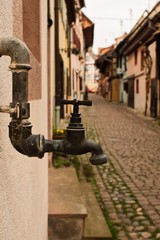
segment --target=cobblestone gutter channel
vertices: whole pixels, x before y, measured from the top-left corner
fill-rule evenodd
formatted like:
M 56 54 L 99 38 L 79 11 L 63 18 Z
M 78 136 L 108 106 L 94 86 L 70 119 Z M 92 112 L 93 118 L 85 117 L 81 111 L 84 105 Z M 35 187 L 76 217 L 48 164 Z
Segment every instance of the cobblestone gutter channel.
M 115 168 L 114 163 L 116 162 L 116 158 L 112 153 L 112 149 L 107 149 L 105 145 L 103 147 L 103 142 L 101 142 L 104 151 L 109 152 L 109 160 L 107 164 L 96 167 L 94 165 L 92 168 L 93 176 L 94 180 L 92 181 L 94 190 L 98 201 L 107 220 L 114 240 L 143 240 L 141 239 L 153 240 L 160 239 L 160 228 L 156 227 L 152 220 L 143 207 L 139 202 L 137 198 L 131 189 L 131 180 L 128 182 L 128 178 L 119 165 Z M 99 139 L 102 140 L 100 136 L 98 140 L 98 135 L 96 131 L 94 109 L 88 113 L 88 109 L 83 108 L 82 117 L 86 130 L 87 137 L 95 141 L 99 142 Z M 83 158 L 82 162 L 81 160 L 82 165 L 87 165 L 87 161 Z M 117 167 L 120 169 L 117 172 Z M 87 115 L 90 114 L 90 117 Z

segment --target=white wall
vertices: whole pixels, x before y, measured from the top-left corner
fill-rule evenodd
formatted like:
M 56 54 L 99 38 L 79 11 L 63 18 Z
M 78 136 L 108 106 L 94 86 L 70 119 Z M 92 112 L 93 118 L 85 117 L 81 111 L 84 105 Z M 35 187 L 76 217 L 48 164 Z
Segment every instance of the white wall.
M 145 87 L 146 89 L 145 82 L 145 77 L 143 74 L 141 77 L 135 78 L 134 86 L 135 90 L 134 93 L 135 91 L 135 109 L 142 113 L 144 113 L 145 107 Z M 136 80 L 140 81 L 139 82 L 139 93 L 136 93 Z M 150 103 L 148 100 L 148 104 Z
M 47 207 L 48 201 L 48 177 L 47 179 L 48 171 L 48 165 L 47 156 L 41 160 L 37 158 L 29 158 L 20 154 L 12 146 L 8 134 L 8 125 L 10 121 L 10 118 L 8 114 L 0 113 L 0 167 L 0 240 L 47 240 L 47 215 L 48 211 Z M 46 121 L 47 123 L 46 104 L 46 84 L 47 82 L 45 58 L 46 41 L 42 38 L 42 44 L 44 48 L 42 52 L 43 57 L 42 66 L 42 92 L 42 100 L 31 102 L 31 117 L 30 119 L 33 125 L 33 132 L 46 134 L 47 130 Z M 12 100 L 12 87 L 11 72 L 7 69 L 10 62 L 10 57 L 2 57 L 0 60 L 0 105 L 8 105 Z M 7 0 L 5 1 L 1 1 L 0 14 L 0 33 L 1 37 L 6 36 L 13 36 L 13 0 Z M 43 9 L 44 14 L 46 14 L 46 7 L 44 4 Z M 42 28 L 41 34 L 45 34 L 46 30 Z

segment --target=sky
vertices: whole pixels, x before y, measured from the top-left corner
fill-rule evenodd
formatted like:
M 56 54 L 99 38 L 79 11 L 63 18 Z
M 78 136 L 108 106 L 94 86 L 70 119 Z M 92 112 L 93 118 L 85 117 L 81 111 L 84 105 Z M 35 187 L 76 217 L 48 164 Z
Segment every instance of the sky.
M 94 40 L 92 49 L 94 53 L 98 54 L 98 48 L 106 47 L 111 45 L 115 42 L 115 38 L 120 37 L 124 32 L 129 33 L 138 20 L 143 14 L 145 10 L 150 11 L 158 1 L 156 0 L 99 0 L 85 0 L 85 6 L 82 10 L 85 15 L 94 23 Z

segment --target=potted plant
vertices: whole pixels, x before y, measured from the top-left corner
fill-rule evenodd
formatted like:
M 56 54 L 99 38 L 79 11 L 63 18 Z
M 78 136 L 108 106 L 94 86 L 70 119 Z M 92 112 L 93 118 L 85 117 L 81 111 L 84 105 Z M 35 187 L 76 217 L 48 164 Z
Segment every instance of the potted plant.
M 53 130 L 53 139 L 55 139 L 60 140 L 65 138 L 66 130 L 67 129 L 57 129 Z

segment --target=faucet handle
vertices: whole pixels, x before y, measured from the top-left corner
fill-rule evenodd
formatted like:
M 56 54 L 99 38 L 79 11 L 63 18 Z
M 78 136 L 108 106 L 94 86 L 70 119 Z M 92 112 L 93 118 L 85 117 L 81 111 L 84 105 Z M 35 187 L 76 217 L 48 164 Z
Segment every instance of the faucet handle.
M 73 105 L 74 109 L 73 107 L 73 114 L 79 114 L 79 105 L 92 106 L 92 101 L 88 100 L 81 101 L 81 100 L 76 99 L 70 100 L 66 100 L 64 99 L 60 102 L 63 104 L 69 104 Z
M 88 106 L 92 106 L 92 101 L 88 100 L 77 100 L 79 99 L 67 100 L 64 99 L 60 102 L 63 104 L 70 104 L 74 106 L 84 105 Z

